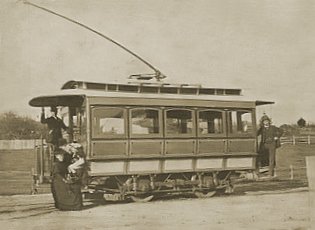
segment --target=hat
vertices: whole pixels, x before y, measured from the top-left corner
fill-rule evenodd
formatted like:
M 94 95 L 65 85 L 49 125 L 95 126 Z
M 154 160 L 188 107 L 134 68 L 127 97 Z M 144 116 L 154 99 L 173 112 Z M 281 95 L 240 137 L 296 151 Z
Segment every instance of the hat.
M 271 122 L 271 118 L 270 118 L 265 114 L 261 117 L 260 122 L 262 123 L 267 120 L 267 121 Z
M 53 112 L 57 112 L 57 107 L 53 106 L 52 105 L 50 111 Z

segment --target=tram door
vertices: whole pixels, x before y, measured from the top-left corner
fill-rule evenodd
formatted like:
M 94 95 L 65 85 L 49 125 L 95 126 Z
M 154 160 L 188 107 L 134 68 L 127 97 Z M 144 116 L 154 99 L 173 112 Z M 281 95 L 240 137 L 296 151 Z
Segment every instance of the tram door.
M 85 146 L 86 142 L 86 120 L 85 113 L 83 108 L 75 107 L 62 107 L 58 113 L 61 118 L 65 124 L 68 128 L 68 130 L 62 132 L 63 138 L 69 143 L 73 142 L 77 142 Z M 40 183 L 46 182 L 50 176 L 53 164 L 54 159 L 54 155 L 52 151 L 52 147 L 47 143 L 43 140 L 41 144 L 35 148 L 36 160 L 36 171 L 34 172 L 39 178 Z

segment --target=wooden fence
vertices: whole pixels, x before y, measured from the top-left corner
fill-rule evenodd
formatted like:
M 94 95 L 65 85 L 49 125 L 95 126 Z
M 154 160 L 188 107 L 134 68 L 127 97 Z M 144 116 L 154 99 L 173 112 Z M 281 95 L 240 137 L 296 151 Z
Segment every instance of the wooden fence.
M 34 139 L 30 140 L 0 140 L 0 150 L 15 150 L 30 149 L 34 149 L 35 147 L 36 146 L 41 144 L 41 139 Z
M 281 144 L 294 144 L 292 145 L 301 144 L 309 144 L 307 145 L 315 144 L 315 136 L 311 135 L 295 136 L 294 134 L 293 136 L 283 137 L 280 138 Z

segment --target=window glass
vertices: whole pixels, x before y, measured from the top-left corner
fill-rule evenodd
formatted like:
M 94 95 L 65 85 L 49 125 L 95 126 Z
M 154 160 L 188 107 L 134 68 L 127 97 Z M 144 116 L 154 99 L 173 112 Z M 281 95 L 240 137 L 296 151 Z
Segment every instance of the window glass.
M 178 109 L 180 110 L 170 110 L 166 112 L 166 130 L 167 134 L 175 135 L 188 134 L 192 134 L 193 132 L 193 126 L 192 111 L 186 110 L 182 110 Z
M 67 127 L 69 127 L 69 108 L 67 107 L 62 107 L 57 114 L 58 115 L 59 113 L 62 120 Z
M 213 111 L 210 110 L 206 111 L 200 111 L 199 114 L 198 127 L 199 125 L 199 134 L 205 134 L 203 135 L 210 134 L 222 134 L 223 132 L 223 113 L 219 111 Z
M 158 110 L 150 109 L 133 109 L 131 113 L 131 133 L 134 134 L 158 134 L 159 132 L 159 114 Z
M 125 127 L 124 110 L 121 108 L 94 108 L 92 112 L 93 127 L 92 128 L 93 137 L 100 137 L 117 136 L 121 136 L 125 134 Z
M 79 126 L 79 122 L 78 115 L 76 114 L 72 116 L 74 117 L 72 118 L 73 120 L 73 127 L 77 128 Z
M 80 126 L 79 113 L 79 108 L 71 107 L 73 108 L 66 107 L 62 107 L 60 110 L 61 119 L 62 119 L 64 123 L 67 127 L 71 127 L 76 128 Z
M 230 113 L 230 133 L 235 133 L 250 134 L 253 132 L 252 117 L 252 113 L 249 111 L 233 111 L 231 112 Z
M 86 115 L 85 108 L 81 108 L 83 109 L 80 111 L 80 120 L 81 126 L 80 124 L 81 128 L 83 125 L 85 128 L 86 124 Z

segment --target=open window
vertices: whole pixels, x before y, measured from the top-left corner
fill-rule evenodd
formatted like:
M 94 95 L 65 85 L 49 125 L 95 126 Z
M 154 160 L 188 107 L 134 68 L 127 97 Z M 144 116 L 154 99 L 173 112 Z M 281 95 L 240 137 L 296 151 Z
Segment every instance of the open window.
M 204 110 L 202 111 L 198 111 L 198 134 L 202 136 L 216 135 L 220 135 L 224 134 L 223 119 L 223 111 L 211 110 Z
M 95 138 L 121 138 L 126 136 L 125 119 L 126 115 L 124 114 L 126 113 L 125 109 L 121 108 L 109 107 L 94 107 L 96 108 L 92 108 L 92 137 Z
M 68 128 L 67 132 L 63 132 L 63 138 L 67 140 L 67 142 L 80 142 L 82 131 L 83 125 L 85 128 L 84 120 L 85 122 L 85 114 L 81 107 L 62 107 L 60 110 L 61 119 L 62 119 L 64 123 Z
M 251 111 L 245 111 L 239 110 L 241 111 L 229 111 L 229 117 L 228 121 L 229 133 L 235 135 L 254 135 L 253 122 L 253 116 Z
M 146 108 L 136 108 L 131 110 L 131 118 L 130 127 L 131 135 L 134 136 L 161 136 L 160 115 L 160 111 L 156 109 Z
M 194 122 L 194 115 L 192 110 L 184 109 L 171 109 L 166 111 L 166 135 L 169 136 L 191 136 L 195 134 L 194 129 L 195 129 Z

